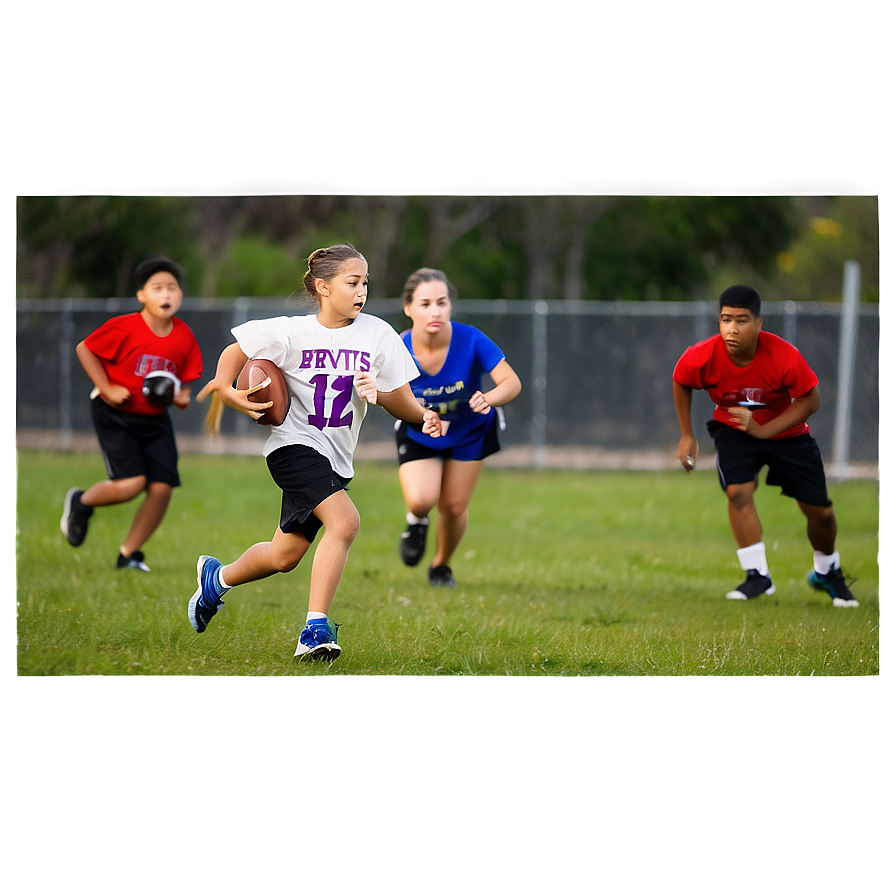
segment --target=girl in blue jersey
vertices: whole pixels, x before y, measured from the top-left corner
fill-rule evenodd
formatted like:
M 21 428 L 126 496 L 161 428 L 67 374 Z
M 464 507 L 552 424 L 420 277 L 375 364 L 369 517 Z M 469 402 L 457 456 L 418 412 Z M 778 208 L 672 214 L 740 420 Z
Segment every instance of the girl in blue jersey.
M 435 554 L 427 572 L 431 585 L 456 585 L 449 563 L 467 528 L 468 508 L 485 458 L 501 449 L 498 440 L 498 416 L 494 409 L 512 401 L 521 392 L 521 381 L 495 342 L 472 326 L 451 321 L 452 299 L 457 293 L 442 271 L 423 267 L 409 276 L 402 294 L 405 314 L 412 320 L 412 327 L 401 335 L 421 374 L 409 383 L 416 398 L 427 407 L 439 412 L 443 433 L 434 439 L 424 434 L 419 426 L 400 422 L 396 427 L 400 482 L 407 509 L 407 528 L 401 535 L 400 554 L 406 565 L 416 566 L 425 552 L 430 510 L 438 506 Z M 482 375 L 488 372 L 495 386 L 482 392 Z

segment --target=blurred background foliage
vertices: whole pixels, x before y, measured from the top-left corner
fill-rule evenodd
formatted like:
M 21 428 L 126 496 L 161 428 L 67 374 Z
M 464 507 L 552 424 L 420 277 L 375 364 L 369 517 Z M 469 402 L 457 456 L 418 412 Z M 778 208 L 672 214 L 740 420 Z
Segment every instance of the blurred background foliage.
M 186 268 L 188 297 L 285 296 L 300 286 L 308 255 L 317 247 L 347 241 L 359 247 L 370 263 L 372 297 L 397 298 L 408 273 L 423 265 L 444 268 L 464 299 L 677 300 L 712 298 L 731 282 L 750 282 L 767 300 L 840 300 L 844 260 L 855 259 L 862 265 L 862 299 L 879 301 L 878 201 L 874 196 L 809 197 L 757 196 L 705 197 L 619 196 L 259 196 L 185 197 L 83 196 L 20 196 L 17 200 L 17 297 L 22 298 L 100 298 L 133 296 L 132 272 L 141 259 L 160 252 L 176 259 Z

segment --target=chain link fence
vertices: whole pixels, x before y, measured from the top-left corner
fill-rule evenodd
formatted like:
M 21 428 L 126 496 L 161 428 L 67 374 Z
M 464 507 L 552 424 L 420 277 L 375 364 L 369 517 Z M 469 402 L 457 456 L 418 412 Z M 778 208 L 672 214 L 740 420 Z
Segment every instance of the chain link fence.
M 673 465 L 678 428 L 671 396 L 671 372 L 684 348 L 717 332 L 717 305 L 712 302 L 537 302 L 494 300 L 456 300 L 453 318 L 480 328 L 500 346 L 524 383 L 521 395 L 504 409 L 507 424 L 500 440 L 504 449 L 493 462 L 531 467 L 642 468 Z M 17 443 L 69 450 L 94 445 L 88 400 L 91 385 L 75 357 L 74 346 L 108 317 L 139 309 L 136 299 L 92 300 L 28 300 L 17 302 Z M 838 303 L 763 302 L 764 328 L 797 345 L 819 377 L 823 408 L 808 421 L 826 459 L 830 461 L 839 391 L 839 342 L 842 306 Z M 855 474 L 877 476 L 879 421 L 879 317 L 876 305 L 861 305 L 858 311 L 854 379 L 849 398 L 848 463 Z M 212 375 L 220 352 L 232 339 L 230 328 L 243 320 L 293 314 L 298 310 L 286 300 L 244 298 L 233 300 L 185 299 L 179 315 L 195 333 L 205 358 L 201 385 Z M 244 416 L 230 410 L 223 415 L 221 440 L 212 440 L 202 433 L 206 406 L 193 402 L 185 411 L 171 410 L 182 451 L 255 452 L 264 440 L 266 431 Z M 358 458 L 393 458 L 392 418 L 379 407 L 370 409 L 361 434 Z M 715 451 L 700 421 L 711 417 L 712 405 L 705 393 L 694 394 L 693 418 L 704 459 Z M 366 309 L 401 330 L 409 324 L 399 300 L 372 300 Z

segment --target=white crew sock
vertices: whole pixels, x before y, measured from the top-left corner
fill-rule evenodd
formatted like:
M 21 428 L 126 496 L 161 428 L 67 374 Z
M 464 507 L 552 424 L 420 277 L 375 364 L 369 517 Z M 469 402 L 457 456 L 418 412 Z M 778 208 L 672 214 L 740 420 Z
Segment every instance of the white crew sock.
M 821 575 L 825 575 L 834 569 L 839 568 L 840 564 L 840 554 L 836 551 L 831 554 L 825 554 L 819 551 L 813 551 L 814 561 L 814 569 Z
M 410 525 L 421 525 L 419 524 L 428 525 L 428 517 L 418 517 L 413 514 L 409 512 L 406 515 L 406 522 Z
M 767 576 L 769 573 L 764 542 L 761 541 L 752 545 L 737 550 L 737 555 L 743 570 L 755 569 L 760 573 Z

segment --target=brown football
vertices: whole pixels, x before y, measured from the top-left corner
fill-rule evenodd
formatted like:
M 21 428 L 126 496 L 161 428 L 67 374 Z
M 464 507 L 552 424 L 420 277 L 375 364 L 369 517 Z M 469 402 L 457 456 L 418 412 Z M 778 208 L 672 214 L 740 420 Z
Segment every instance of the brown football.
M 242 369 L 237 381 L 236 388 L 240 390 L 250 389 L 269 379 L 269 383 L 249 396 L 250 400 L 257 403 L 272 401 L 273 405 L 269 408 L 256 420 L 257 424 L 278 426 L 282 424 L 288 413 L 291 400 L 286 382 L 280 369 L 272 362 L 266 359 L 249 359 Z

